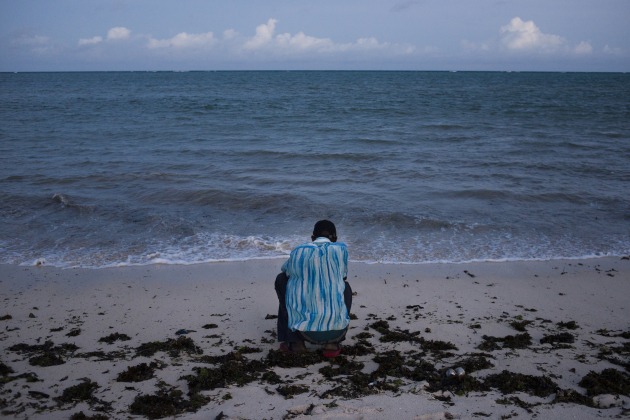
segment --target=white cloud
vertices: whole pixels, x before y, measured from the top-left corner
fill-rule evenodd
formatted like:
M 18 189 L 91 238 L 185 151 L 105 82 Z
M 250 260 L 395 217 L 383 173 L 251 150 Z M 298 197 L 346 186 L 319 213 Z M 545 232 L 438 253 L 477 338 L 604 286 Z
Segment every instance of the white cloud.
M 272 40 L 276 25 L 277 21 L 276 19 L 270 18 L 266 24 L 262 24 L 257 27 L 255 36 L 247 41 L 244 46 L 245 49 L 257 49 L 267 44 Z
M 523 21 L 520 17 L 516 17 L 511 20 L 509 24 L 501 27 L 502 42 L 509 50 L 524 51 L 554 51 L 565 46 L 566 42 L 563 38 L 557 35 L 543 33 L 536 25 L 533 21 Z
M 285 54 L 295 54 L 307 52 L 320 53 L 361 52 L 375 51 L 388 52 L 399 54 L 409 54 L 414 52 L 415 48 L 410 45 L 403 45 L 380 42 L 375 37 L 361 38 L 349 43 L 336 43 L 332 40 L 328 38 L 320 38 L 308 35 L 301 31 L 295 34 L 285 33 L 275 35 L 277 20 L 272 18 L 266 23 L 259 25 L 256 29 L 256 34 L 243 43 L 243 49 L 248 51 L 263 50 L 267 53 Z
M 79 43 L 78 41 L 79 46 L 90 45 L 95 45 L 101 43 L 104 39 L 100 36 L 95 36 L 91 38 L 85 38 L 79 39 Z
M 169 39 L 160 40 L 151 38 L 149 40 L 148 47 L 152 49 L 159 48 L 165 48 L 169 47 L 174 48 L 198 48 L 211 46 L 215 44 L 216 40 L 212 32 L 197 34 L 189 34 L 185 32 L 182 32 Z
M 593 52 L 593 48 L 591 44 L 589 42 L 581 41 L 574 49 L 575 54 L 584 55 L 590 54 Z
M 330 50 L 334 49 L 334 43 L 329 39 L 318 38 L 305 35 L 302 31 L 294 35 L 287 33 L 278 35 L 275 39 L 277 45 L 282 48 L 286 49 L 305 50 L 309 49 L 324 50 Z
M 131 33 L 132 32 L 128 29 L 124 27 L 114 27 L 109 30 L 107 34 L 107 39 L 110 40 L 117 40 L 128 39 Z

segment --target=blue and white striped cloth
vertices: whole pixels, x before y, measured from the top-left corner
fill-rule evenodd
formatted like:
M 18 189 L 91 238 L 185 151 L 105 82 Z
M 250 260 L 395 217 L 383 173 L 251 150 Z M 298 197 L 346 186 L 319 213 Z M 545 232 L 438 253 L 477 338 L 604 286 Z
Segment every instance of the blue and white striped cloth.
M 350 319 L 344 300 L 345 283 L 343 279 L 347 277 L 348 253 L 345 243 L 333 242 L 326 238 L 320 237 L 313 242 L 301 245 L 292 251 L 289 258 L 282 266 L 282 271 L 286 273 L 289 278 L 286 291 L 286 305 L 288 312 L 288 321 L 290 330 L 309 331 L 322 331 L 343 330 L 349 323 Z

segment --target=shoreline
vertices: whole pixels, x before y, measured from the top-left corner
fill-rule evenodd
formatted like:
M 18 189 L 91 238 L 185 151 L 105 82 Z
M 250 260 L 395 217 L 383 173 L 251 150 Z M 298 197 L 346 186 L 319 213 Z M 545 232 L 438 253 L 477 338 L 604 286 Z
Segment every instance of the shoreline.
M 629 415 L 630 401 L 626 388 L 594 391 L 581 385 L 590 373 L 618 372 L 621 385 L 628 386 L 630 293 L 630 260 L 619 257 L 600 257 L 592 259 L 418 264 L 349 263 L 349 279 L 354 291 L 353 318 L 342 356 L 332 361 L 320 359 L 315 351 L 305 358 L 279 354 L 275 334 L 277 299 L 272 285 L 283 258 L 185 265 L 156 265 L 87 269 L 0 265 L 0 289 L 6 313 L 0 313 L 3 378 L 0 411 L 6 418 L 67 418 L 80 412 L 112 418 L 144 418 L 130 408 L 145 396 L 163 396 L 179 418 L 331 418 L 456 418 L 542 415 L 555 418 L 589 418 Z M 247 372 L 209 384 L 200 380 L 199 372 L 226 374 L 228 368 L 245 367 Z M 139 382 L 119 382 L 120 375 L 144 363 L 152 375 Z M 82 385 L 93 388 L 84 399 L 64 398 L 66 389 Z M 445 376 L 447 369 L 467 365 L 466 376 L 456 380 Z M 516 390 L 511 389 L 503 371 L 521 379 Z M 157 350 L 151 354 L 142 352 L 150 342 Z M 62 363 L 48 366 L 44 356 Z
M 122 262 L 99 266 L 75 265 L 70 266 L 49 264 L 45 258 L 39 258 L 30 263 L 0 263 L 0 267 L 4 266 L 31 267 L 44 267 L 65 270 L 73 270 L 77 269 L 94 270 L 140 267 L 169 266 L 180 266 L 184 267 L 200 265 L 207 265 L 227 263 L 239 263 L 286 260 L 289 256 L 288 252 L 284 255 L 238 258 L 231 259 L 230 258 L 194 261 L 175 261 L 164 260 L 159 258 L 151 262 L 137 263 Z M 551 257 L 527 258 L 508 257 L 493 259 L 478 259 L 455 261 L 451 260 L 413 261 L 355 260 L 350 259 L 349 264 L 370 265 L 406 265 L 415 266 L 438 265 L 460 265 L 484 263 L 520 263 L 551 262 L 558 261 L 562 262 L 600 260 L 620 258 L 630 258 L 630 256 L 625 254 L 613 255 L 588 255 L 569 257 L 565 256 Z

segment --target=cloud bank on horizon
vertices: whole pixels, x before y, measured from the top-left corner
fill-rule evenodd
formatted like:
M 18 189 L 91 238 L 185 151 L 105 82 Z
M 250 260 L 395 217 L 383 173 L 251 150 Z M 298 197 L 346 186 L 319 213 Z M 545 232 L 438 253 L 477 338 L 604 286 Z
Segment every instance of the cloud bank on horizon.
M 366 24 L 365 35 L 350 39 L 336 30 L 332 36 L 319 36 L 304 30 L 287 30 L 282 28 L 282 20 L 273 16 L 242 33 L 233 28 L 216 31 L 172 31 L 157 37 L 148 32 L 146 22 L 140 30 L 128 24 L 112 26 L 100 33 L 96 31 L 72 39 L 72 31 L 64 40 L 29 28 L 0 34 L 0 64 L 0 71 L 49 70 L 202 70 L 225 69 L 400 69 L 441 70 L 581 70 L 630 71 L 630 53 L 625 45 L 594 44 L 589 38 L 573 38 L 546 30 L 532 19 L 514 16 L 486 31 L 489 35 L 480 40 L 460 39 L 456 47 L 442 43 L 437 39 L 427 40 L 418 35 L 403 39 L 385 39 L 383 34 L 376 35 L 370 34 L 370 24 Z M 400 16 L 424 2 L 418 1 L 401 1 L 390 7 L 389 12 Z

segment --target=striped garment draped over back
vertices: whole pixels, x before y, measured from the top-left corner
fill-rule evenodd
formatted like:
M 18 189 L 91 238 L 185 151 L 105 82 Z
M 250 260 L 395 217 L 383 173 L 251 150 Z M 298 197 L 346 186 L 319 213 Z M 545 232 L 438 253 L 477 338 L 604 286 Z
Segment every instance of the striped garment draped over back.
M 288 260 L 283 264 L 282 269 L 287 275 L 289 279 L 286 292 L 286 304 L 288 312 L 289 326 L 290 330 L 309 331 L 322 331 L 343 330 L 349 323 L 349 315 L 344 301 L 345 279 L 347 275 L 348 254 L 347 247 L 344 243 L 332 242 L 326 238 L 317 238 L 314 242 L 301 245 L 293 250 Z

